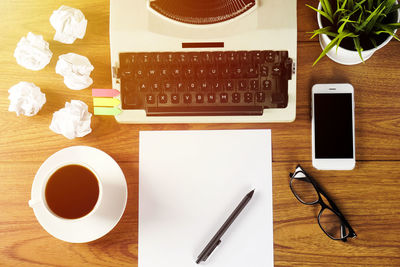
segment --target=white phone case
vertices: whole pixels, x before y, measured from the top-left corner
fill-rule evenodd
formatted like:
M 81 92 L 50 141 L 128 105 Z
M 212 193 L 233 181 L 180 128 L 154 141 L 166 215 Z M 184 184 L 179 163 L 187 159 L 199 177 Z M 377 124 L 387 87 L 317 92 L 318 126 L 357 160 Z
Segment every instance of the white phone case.
M 312 108 L 311 112 L 312 116 L 312 163 L 315 168 L 322 170 L 350 170 L 354 169 L 355 165 L 355 135 L 354 100 L 354 87 L 350 84 L 315 84 L 312 88 Z M 315 93 L 322 94 L 351 93 L 352 97 L 352 131 L 353 143 L 352 141 L 353 149 L 353 158 L 316 158 L 315 147 L 315 118 L 314 97 Z

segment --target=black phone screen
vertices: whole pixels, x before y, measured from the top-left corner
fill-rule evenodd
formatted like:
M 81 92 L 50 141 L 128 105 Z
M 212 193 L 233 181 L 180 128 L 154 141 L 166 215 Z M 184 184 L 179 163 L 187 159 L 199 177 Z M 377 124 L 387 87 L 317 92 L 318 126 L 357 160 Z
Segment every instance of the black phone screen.
M 314 94 L 314 113 L 315 133 L 314 137 L 315 143 L 315 158 L 320 158 L 324 159 L 329 158 L 353 158 L 353 135 L 352 104 L 352 93 L 317 94 Z

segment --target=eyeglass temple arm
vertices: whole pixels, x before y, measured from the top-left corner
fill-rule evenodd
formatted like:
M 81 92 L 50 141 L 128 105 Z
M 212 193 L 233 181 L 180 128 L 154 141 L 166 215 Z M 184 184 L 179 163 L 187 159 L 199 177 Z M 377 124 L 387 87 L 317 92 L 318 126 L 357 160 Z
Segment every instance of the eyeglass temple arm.
M 339 209 L 335 204 L 332 199 L 329 198 L 329 197 L 321 187 L 314 181 L 315 185 L 318 189 L 319 193 L 323 195 L 327 200 L 331 206 L 336 211 L 340 214 L 342 215 L 342 214 Z
M 347 241 L 347 237 L 345 237 L 346 232 L 345 227 L 342 223 L 341 228 L 341 239 L 344 243 L 345 242 Z

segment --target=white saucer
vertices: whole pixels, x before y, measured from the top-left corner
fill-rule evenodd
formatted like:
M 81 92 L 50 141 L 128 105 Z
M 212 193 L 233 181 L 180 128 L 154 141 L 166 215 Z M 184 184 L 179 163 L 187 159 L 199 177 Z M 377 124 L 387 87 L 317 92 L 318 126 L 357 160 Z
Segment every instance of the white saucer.
M 67 242 L 76 243 L 81 243 L 93 241 L 103 236 L 113 229 L 123 215 L 127 200 L 127 186 L 124 174 L 116 161 L 104 152 L 98 149 L 86 146 L 73 146 L 61 150 L 52 155 L 42 164 L 37 173 L 33 182 L 31 194 L 31 199 L 40 199 L 41 187 L 47 174 L 57 166 L 63 163 L 80 162 L 91 167 L 98 176 L 103 185 L 102 199 L 97 209 L 93 212 L 84 217 L 74 220 L 64 220 L 60 219 L 48 212 L 44 204 L 35 205 L 33 208 L 35 216 L 44 229 L 50 234 L 59 239 Z

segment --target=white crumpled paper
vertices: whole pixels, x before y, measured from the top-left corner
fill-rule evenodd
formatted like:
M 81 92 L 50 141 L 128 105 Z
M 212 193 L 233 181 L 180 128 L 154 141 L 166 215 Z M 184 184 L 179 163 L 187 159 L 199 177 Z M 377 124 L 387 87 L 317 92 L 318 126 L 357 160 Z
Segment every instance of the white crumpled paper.
M 54 40 L 64 43 L 68 44 L 72 44 L 77 38 L 83 39 L 85 34 L 87 25 L 87 21 L 83 13 L 78 9 L 62 5 L 59 9 L 54 11 L 50 18 L 50 22 L 53 27 L 56 31 L 54 36 Z
M 80 90 L 88 87 L 94 82 L 89 76 L 91 72 L 94 68 L 86 57 L 73 53 L 69 53 L 65 54 L 59 56 L 59 59 L 56 66 L 56 72 L 64 77 L 64 82 L 67 87 L 74 90 Z
M 23 81 L 13 86 L 8 90 L 9 94 L 10 105 L 8 110 L 11 112 L 16 112 L 17 116 L 21 114 L 27 116 L 33 116 L 37 114 L 42 107 L 46 101 L 45 94 L 41 92 L 40 88 L 33 83 L 25 82 Z
M 90 127 L 91 120 L 92 114 L 88 110 L 88 106 L 83 102 L 79 100 L 71 100 L 71 102 L 66 102 L 65 107 L 55 112 L 53 116 L 51 124 L 49 128 L 56 133 L 64 135 L 67 139 L 73 139 L 76 137 L 82 137 L 88 134 L 92 131 Z
M 40 70 L 44 68 L 50 61 L 52 56 L 52 52 L 49 48 L 49 43 L 44 40 L 42 35 L 36 35 L 31 32 L 29 32 L 26 37 L 22 37 L 18 43 L 16 48 L 14 52 L 14 56 L 16 59 L 18 64 L 28 69 L 33 70 Z

